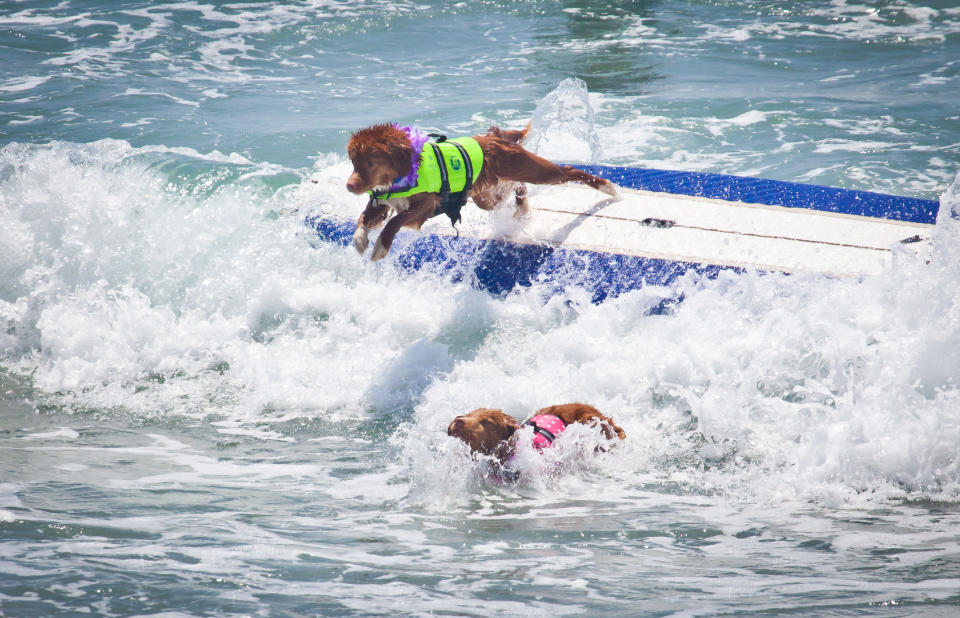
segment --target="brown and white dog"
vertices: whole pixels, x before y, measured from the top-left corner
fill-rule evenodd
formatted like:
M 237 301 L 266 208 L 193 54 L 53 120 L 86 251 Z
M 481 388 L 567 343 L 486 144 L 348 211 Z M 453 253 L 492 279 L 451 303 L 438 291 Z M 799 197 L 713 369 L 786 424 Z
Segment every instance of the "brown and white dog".
M 447 430 L 448 435 L 459 439 L 467 444 L 473 452 L 495 458 L 501 466 L 507 465 L 517 450 L 517 431 L 526 426 L 533 427 L 533 446 L 540 451 L 550 446 L 560 433 L 569 425 L 576 423 L 598 427 L 607 440 L 625 439 L 625 432 L 610 418 L 604 415 L 592 406 L 581 403 L 570 403 L 543 408 L 522 424 L 501 410 L 481 408 L 453 419 Z
M 482 149 L 483 165 L 469 195 L 478 207 L 489 212 L 502 203 L 513 193 L 516 197 L 516 216 L 523 216 L 527 211 L 525 183 L 539 184 L 584 183 L 615 198 L 619 198 L 617 187 L 608 180 L 597 177 L 570 166 L 559 166 L 524 149 L 521 143 L 530 129 L 506 131 L 492 125 L 486 134 L 473 137 Z M 422 148 L 423 144 L 413 145 L 409 132 L 394 124 L 378 124 L 358 131 L 350 138 L 347 150 L 354 168 L 346 183 L 347 190 L 358 195 L 371 191 L 386 191 L 396 179 L 413 174 L 417 146 Z M 419 193 L 405 197 L 378 199 L 371 198 L 359 219 L 354 237 L 354 246 L 362 254 L 369 245 L 368 232 L 387 221 L 373 249 L 371 260 L 376 261 L 386 256 L 397 232 L 404 226 L 419 230 L 426 221 L 437 213 L 441 200 L 439 193 Z

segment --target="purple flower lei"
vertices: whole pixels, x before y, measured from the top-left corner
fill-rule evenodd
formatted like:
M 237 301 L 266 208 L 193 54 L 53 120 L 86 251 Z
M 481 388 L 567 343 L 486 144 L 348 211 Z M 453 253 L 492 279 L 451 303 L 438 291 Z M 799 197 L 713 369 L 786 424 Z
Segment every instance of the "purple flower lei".
M 429 141 L 429 136 L 421 130 L 411 126 L 401 126 L 393 122 L 393 126 L 406 133 L 413 149 L 410 172 L 404 177 L 396 179 L 390 187 L 390 191 L 404 190 L 416 186 L 418 179 L 418 172 L 421 159 L 421 154 L 425 144 Z

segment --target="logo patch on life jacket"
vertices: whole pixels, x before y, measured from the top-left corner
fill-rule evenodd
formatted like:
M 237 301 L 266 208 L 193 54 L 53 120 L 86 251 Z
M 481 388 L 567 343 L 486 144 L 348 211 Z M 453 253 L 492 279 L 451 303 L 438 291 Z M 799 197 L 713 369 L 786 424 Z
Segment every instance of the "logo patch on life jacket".
M 449 160 L 450 160 L 450 164 L 451 168 L 455 171 L 459 171 L 462 167 L 462 163 L 461 159 L 455 156 L 451 156 Z

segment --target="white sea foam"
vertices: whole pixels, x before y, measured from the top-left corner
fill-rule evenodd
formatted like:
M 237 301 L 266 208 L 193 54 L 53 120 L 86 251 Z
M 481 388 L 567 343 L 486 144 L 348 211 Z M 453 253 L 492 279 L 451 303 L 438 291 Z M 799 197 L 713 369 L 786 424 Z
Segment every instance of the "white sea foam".
M 836 38 L 864 41 L 882 41 L 899 44 L 918 42 L 942 42 L 948 34 L 960 32 L 960 21 L 955 11 L 942 11 L 901 1 L 889 3 L 882 11 L 872 4 L 838 0 L 834 2 L 802 6 L 802 8 L 778 10 L 771 16 L 759 11 L 754 22 L 745 24 L 738 19 L 733 25 L 704 23 L 700 26 L 705 32 L 705 39 L 743 43 L 762 35 L 766 39 L 782 39 L 787 37 Z
M 817 145 L 815 152 L 822 153 L 830 153 L 841 151 L 857 152 L 859 153 L 873 151 L 885 151 L 895 147 L 902 147 L 907 145 L 888 142 L 865 140 L 861 141 L 857 140 L 832 139 L 823 141 Z
M 8 124 L 12 126 L 24 125 L 31 124 L 43 119 L 43 116 L 39 115 L 27 115 L 29 116 L 21 117 L 9 121 Z
M 199 88 L 208 88 L 210 81 L 235 84 L 253 81 L 278 81 L 268 72 L 241 67 L 242 62 L 256 62 L 260 58 L 253 55 L 258 37 L 296 26 L 307 18 L 321 21 L 339 16 L 348 16 L 354 8 L 364 11 L 377 11 L 382 15 L 411 13 L 417 9 L 412 3 L 392 3 L 388 11 L 365 2 L 349 8 L 335 2 L 322 0 L 296 3 L 288 6 L 264 5 L 227 5 L 220 7 L 191 1 L 152 5 L 145 8 L 128 8 L 114 12 L 69 14 L 69 2 L 39 9 L 30 9 L 0 17 L 0 23 L 46 31 L 71 43 L 70 49 L 49 58 L 43 63 L 58 67 L 68 67 L 88 77 L 109 77 L 121 74 L 137 74 L 137 52 L 150 45 L 147 56 L 153 61 L 166 63 L 175 83 L 196 82 Z M 190 33 L 196 40 L 196 55 L 167 50 L 163 42 L 157 50 L 156 41 L 183 41 L 177 22 L 184 14 L 199 14 L 204 27 L 189 26 Z M 88 28 L 97 28 L 105 31 L 103 36 L 91 37 L 74 34 Z M 98 19 L 93 15 L 109 15 L 109 19 Z
M 697 491 L 765 500 L 818 500 L 841 503 L 899 497 L 960 498 L 957 370 L 960 366 L 959 255 L 957 221 L 942 220 L 929 265 L 898 255 L 895 272 L 862 280 L 726 273 L 711 281 L 689 276 L 667 289 L 645 288 L 595 306 L 577 289 L 549 300 L 537 285 L 498 299 L 464 285 L 438 285 L 436 274 L 400 274 L 387 263 L 370 265 L 349 248 L 311 242 L 299 219 L 306 210 L 353 217 L 363 203 L 341 189 L 349 165 L 337 156 L 320 157 L 307 182 L 274 188 L 262 183 L 292 172 L 231 155 L 164 148 L 133 148 L 122 142 L 106 141 L 88 145 L 5 146 L 0 160 L 4 255 L 0 303 L 4 361 L 66 406 L 124 409 L 133 414 L 224 418 L 213 426 L 227 436 L 288 439 L 268 425 L 316 415 L 332 419 L 404 410 L 414 417 L 395 438 L 401 460 L 388 474 L 414 476 L 411 497 L 439 506 L 468 498 L 449 489 L 466 479 L 479 492 L 487 485 L 481 470 L 443 431 L 452 416 L 479 406 L 501 407 L 521 419 L 544 405 L 579 400 L 594 404 L 624 427 L 628 441 L 595 459 L 574 454 L 593 450 L 586 435 L 561 463 L 576 478 L 589 474 L 605 486 L 666 483 Z M 184 482 L 231 473 L 203 458 L 190 460 Z M 647 315 L 663 297 L 685 295 L 673 315 Z M 530 487 L 563 490 L 567 481 L 533 471 Z M 174 485 L 180 477 L 164 474 L 148 482 Z M 943 198 L 947 210 L 958 203 L 954 191 Z
M 34 89 L 50 80 L 51 76 L 20 76 L 22 77 L 11 78 L 0 84 L 0 92 L 21 92 Z
M 0 150 L 0 371 L 6 482 L 0 482 L 2 605 L 38 615 L 396 613 L 396 607 L 463 614 L 710 614 L 828 609 L 845 613 L 935 611 L 956 602 L 957 581 L 943 569 L 955 562 L 960 440 L 958 289 L 960 184 L 946 195 L 928 264 L 896 251 L 892 273 L 860 280 L 726 273 L 714 280 L 691 277 L 593 305 L 587 292 L 535 285 L 496 297 L 435 272 L 411 273 L 319 239 L 301 223 L 309 213 L 355 219 L 366 200 L 343 190 L 350 164 L 339 154 L 322 154 L 305 170 L 311 151 L 342 152 L 347 132 L 378 115 L 472 134 L 493 122 L 518 129 L 534 116 L 534 104 L 568 75 L 581 75 L 597 92 L 567 82 L 541 101 L 542 152 L 559 160 L 748 174 L 930 197 L 957 176 L 957 146 L 949 135 L 960 10 L 902 0 L 804 3 L 657 3 L 656 7 L 578 4 L 575 14 L 540 3 L 489 4 L 314 0 L 283 3 L 127 2 L 121 8 L 62 0 L 7 10 L 0 23 L 20 39 L 1 84 L 8 138 Z M 453 416 L 478 406 L 500 406 L 519 418 L 564 400 L 586 400 L 617 419 L 628 440 L 597 454 L 598 435 L 574 426 L 543 456 L 521 445 L 522 483 L 501 484 L 444 429 Z M 425 33 L 468 43 L 392 53 L 396 40 L 422 40 Z M 483 219 L 489 229 L 507 230 L 518 223 L 504 211 Z M 683 295 L 668 315 L 649 315 L 652 306 Z
M 38 9 L 28 9 L 11 14 L 0 16 L 0 24 L 42 26 L 46 27 L 51 26 L 60 26 L 68 23 L 86 20 L 90 14 L 86 13 L 59 17 L 55 17 L 46 15 L 36 15 Z
M 44 432 L 32 433 L 25 436 L 26 439 L 39 440 L 64 440 L 68 441 L 75 440 L 80 436 L 79 432 L 70 428 L 62 427 L 57 430 L 48 432 Z
M 125 92 L 116 96 L 157 96 L 167 98 L 179 104 L 191 106 L 195 107 L 199 107 L 199 102 L 187 100 L 162 92 L 158 92 L 146 91 L 142 89 L 128 88 Z
M 770 116 L 783 114 L 783 112 L 765 112 L 758 110 L 749 110 L 732 118 L 726 119 L 712 118 L 704 119 L 705 124 L 709 132 L 716 136 L 722 135 L 726 129 L 733 127 L 740 128 L 766 122 Z
M 876 118 L 858 119 L 839 119 L 831 118 L 824 121 L 825 125 L 842 130 L 851 135 L 865 135 L 884 134 L 898 136 L 903 136 L 905 132 L 895 126 L 896 120 L 887 114 Z
M 585 84 L 581 79 L 569 78 L 562 82 L 538 104 L 530 124 L 531 129 L 525 141 L 525 146 L 532 151 L 550 159 L 593 164 L 598 163 L 603 154 L 600 138 L 597 133 L 594 118 L 594 109 Z

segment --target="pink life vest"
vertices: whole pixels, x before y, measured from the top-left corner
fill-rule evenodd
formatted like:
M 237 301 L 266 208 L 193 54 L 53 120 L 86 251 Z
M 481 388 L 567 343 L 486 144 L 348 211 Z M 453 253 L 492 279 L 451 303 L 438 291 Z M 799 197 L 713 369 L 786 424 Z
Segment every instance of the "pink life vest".
M 534 430 L 534 436 L 532 442 L 533 446 L 539 451 L 551 446 L 553 442 L 561 432 L 565 429 L 566 425 L 558 416 L 543 414 L 531 418 L 525 421 L 524 425 L 532 426 Z
M 560 418 L 553 415 L 539 415 L 524 421 L 523 425 L 533 427 L 534 436 L 531 444 L 540 452 L 551 446 L 559 434 L 565 429 L 566 425 Z M 515 483 L 521 479 L 521 472 L 516 468 L 517 456 L 515 452 L 492 477 L 497 483 Z

